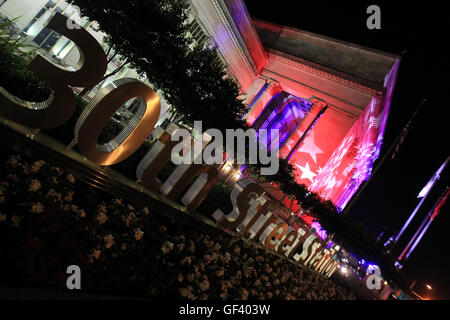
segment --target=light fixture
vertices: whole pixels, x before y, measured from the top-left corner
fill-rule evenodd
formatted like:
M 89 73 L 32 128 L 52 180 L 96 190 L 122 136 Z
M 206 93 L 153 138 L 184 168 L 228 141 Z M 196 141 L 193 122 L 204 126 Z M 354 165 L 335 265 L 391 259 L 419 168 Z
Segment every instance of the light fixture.
M 428 284 L 426 284 L 426 286 L 428 290 L 432 290 L 432 287 Z

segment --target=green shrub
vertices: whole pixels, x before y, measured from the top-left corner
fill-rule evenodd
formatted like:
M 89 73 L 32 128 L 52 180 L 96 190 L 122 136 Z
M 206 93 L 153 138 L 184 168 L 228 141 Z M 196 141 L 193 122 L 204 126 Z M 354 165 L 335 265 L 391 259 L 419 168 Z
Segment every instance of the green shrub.
M 12 94 L 20 98 L 28 101 L 39 102 L 44 101 L 50 96 L 51 90 L 28 69 L 28 65 L 36 51 L 33 47 L 25 43 L 25 39 L 15 33 L 13 29 L 14 21 L 5 20 L 0 22 L 0 86 Z

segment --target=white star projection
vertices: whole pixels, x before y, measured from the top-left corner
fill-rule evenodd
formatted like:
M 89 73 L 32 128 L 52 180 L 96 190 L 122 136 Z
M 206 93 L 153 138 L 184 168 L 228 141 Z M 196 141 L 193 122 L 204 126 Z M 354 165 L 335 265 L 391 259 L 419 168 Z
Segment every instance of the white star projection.
M 311 181 L 312 183 L 314 178 L 317 174 L 310 170 L 309 164 L 307 162 L 305 166 L 306 167 L 303 167 L 297 164 L 295 164 L 302 172 L 300 179 L 307 179 Z
M 312 131 L 308 137 L 305 140 L 303 144 L 297 151 L 297 152 L 308 153 L 313 159 L 316 164 L 317 162 L 317 154 L 325 153 L 316 145 L 315 144 L 314 135 L 314 131 Z

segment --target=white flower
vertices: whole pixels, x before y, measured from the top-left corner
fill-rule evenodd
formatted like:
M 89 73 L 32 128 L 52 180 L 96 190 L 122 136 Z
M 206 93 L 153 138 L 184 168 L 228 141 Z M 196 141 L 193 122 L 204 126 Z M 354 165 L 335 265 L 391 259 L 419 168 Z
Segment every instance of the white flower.
M 132 210 L 133 212 L 134 208 L 132 205 L 128 204 L 127 207 L 131 212 Z
M 54 169 L 58 174 L 59 175 L 60 175 L 64 172 L 58 167 L 52 167 L 52 169 Z
M 136 219 L 136 215 L 132 212 L 127 216 L 128 217 L 122 216 L 122 220 L 124 221 L 127 226 L 130 226 L 131 222 L 132 222 Z
M 138 240 L 142 239 L 142 238 L 144 234 L 145 233 L 138 228 L 135 232 L 135 239 Z
M 91 254 L 90 257 L 95 259 L 98 260 L 101 253 L 101 250 L 93 249 Z
M 164 254 L 166 254 L 172 250 L 173 250 L 174 246 L 174 244 L 173 243 L 169 241 L 165 241 L 161 249 L 162 250 Z
M 187 264 L 190 265 L 192 261 L 191 257 L 185 257 L 185 258 L 181 260 L 181 265 Z
M 203 280 L 199 285 L 199 287 L 200 287 L 202 291 L 204 291 L 208 290 L 210 285 L 208 281 L 207 280 Z
M 73 191 L 69 191 L 64 198 L 65 201 L 70 202 L 73 200 L 74 191 L 73 193 Z
M 219 278 L 220 277 L 224 276 L 224 269 L 223 268 L 218 270 L 217 269 L 216 274 Z
M 34 204 L 33 203 L 31 210 L 31 212 L 36 213 L 41 213 L 45 210 L 44 209 L 43 205 L 39 202 L 38 202 Z
M 179 293 L 182 295 L 180 296 L 187 297 L 190 292 L 185 288 L 180 288 L 179 291 Z
M 204 257 L 204 260 L 206 264 L 209 264 L 211 261 L 212 260 L 210 255 L 206 254 Z
M 192 273 L 191 273 L 187 275 L 186 279 L 191 282 L 195 279 L 195 275 Z
M 34 192 L 38 191 L 41 187 L 41 185 L 40 181 L 36 179 L 32 179 L 32 181 L 29 187 L 29 191 Z
M 109 234 L 103 237 L 105 243 L 105 247 L 108 248 L 112 247 L 115 243 L 114 240 L 114 236 L 113 238 L 112 234 Z
M 75 179 L 73 175 L 72 174 L 68 174 L 66 178 L 69 182 L 73 184 L 74 182 L 75 184 Z
M 80 209 L 78 212 L 81 218 L 85 218 L 86 217 L 86 213 L 85 213 L 84 209 Z
M 45 165 L 45 162 L 41 160 L 39 161 L 37 161 L 32 164 L 31 169 L 32 172 L 38 172 L 40 168 L 44 165 Z
M 190 291 L 187 298 L 190 300 L 196 300 L 196 296 L 192 293 Z
M 103 224 L 109 219 L 107 215 L 103 212 L 101 212 L 97 217 L 96 219 L 98 220 L 99 224 Z

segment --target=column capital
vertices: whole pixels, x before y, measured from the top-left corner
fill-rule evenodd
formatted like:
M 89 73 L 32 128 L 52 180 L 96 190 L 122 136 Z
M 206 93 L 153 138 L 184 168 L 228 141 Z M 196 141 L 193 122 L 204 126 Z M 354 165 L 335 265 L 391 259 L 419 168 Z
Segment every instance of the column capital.
M 269 84 L 268 85 L 267 90 L 272 96 L 282 91 L 281 85 L 280 84 L 277 80 L 270 78 L 265 81 Z
M 311 99 L 312 104 L 312 108 L 319 111 L 327 105 L 326 101 L 315 97 Z

